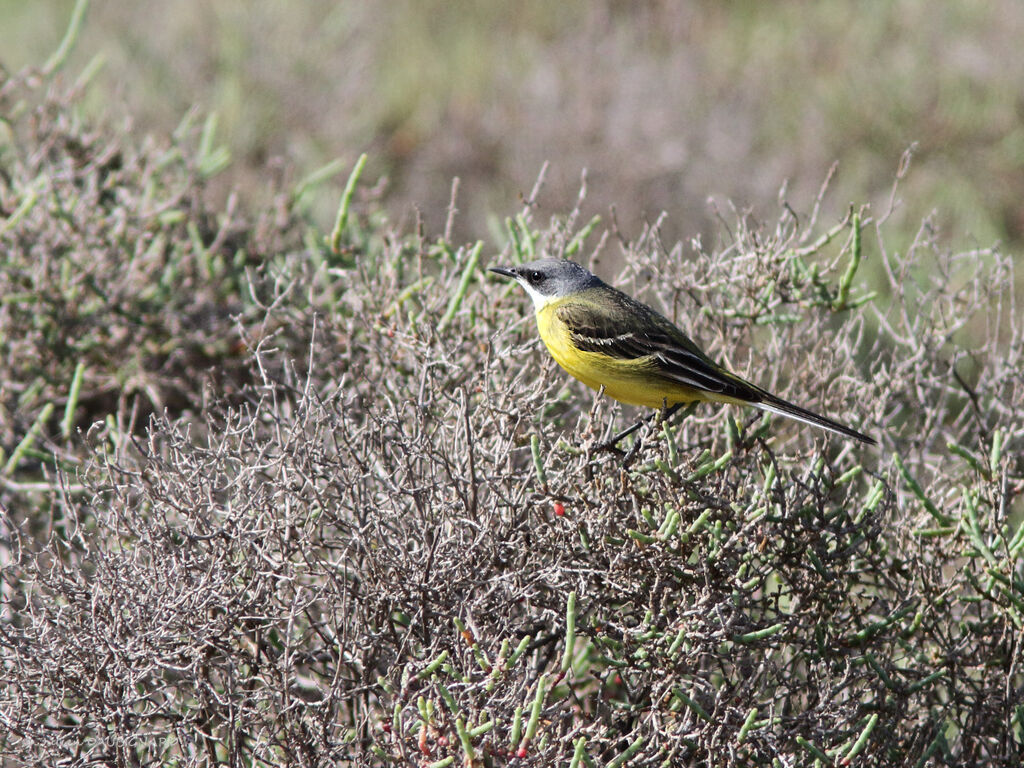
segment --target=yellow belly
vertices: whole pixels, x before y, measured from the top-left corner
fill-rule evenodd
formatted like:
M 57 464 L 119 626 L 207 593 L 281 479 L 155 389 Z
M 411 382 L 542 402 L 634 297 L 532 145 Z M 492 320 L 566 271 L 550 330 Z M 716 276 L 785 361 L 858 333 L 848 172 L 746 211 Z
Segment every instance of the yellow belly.
M 549 304 L 537 312 L 538 330 L 550 354 L 563 369 L 592 389 L 599 390 L 602 386 L 606 394 L 616 400 L 628 404 L 659 408 L 663 406 L 708 399 L 702 392 L 658 376 L 651 358 L 640 358 L 629 361 L 617 360 L 598 353 L 577 350 L 572 344 L 567 327 L 557 317 Z

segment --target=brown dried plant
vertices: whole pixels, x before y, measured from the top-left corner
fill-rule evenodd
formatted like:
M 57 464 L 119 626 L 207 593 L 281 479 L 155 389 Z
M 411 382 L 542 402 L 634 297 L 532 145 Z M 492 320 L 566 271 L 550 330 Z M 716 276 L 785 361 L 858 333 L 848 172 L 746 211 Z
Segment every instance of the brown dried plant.
M 1024 741 L 1021 625 L 1024 620 L 1024 381 L 1024 348 L 1011 257 L 996 250 L 942 253 L 928 223 L 907 254 L 887 252 L 885 221 L 865 209 L 828 225 L 782 208 L 774 226 L 731 216 L 719 248 L 661 244 L 656 224 L 633 239 L 581 216 L 585 200 L 563 219 L 535 222 L 531 197 L 510 224 L 504 250 L 391 231 L 357 194 L 334 251 L 314 225 L 292 216 L 204 209 L 203 177 L 157 161 L 128 135 L 85 140 L 57 99 L 39 108 L 35 132 L 15 128 L 22 145 L 3 157 L 2 295 L 4 471 L 0 500 L 0 751 L 5 765 L 811 765 L 1019 765 Z M 540 348 L 524 296 L 484 275 L 486 263 L 539 255 L 571 256 L 663 310 L 731 368 L 785 397 L 855 423 L 882 442 L 872 451 L 738 409 L 701 406 L 680 422 L 646 427 L 632 462 L 593 450 L 605 434 L 635 416 L 568 379 Z M 185 275 L 205 260 L 221 279 L 178 284 L 140 309 L 157 269 Z M 179 172 L 178 221 L 164 230 L 145 193 Z M 167 359 L 142 356 L 137 380 L 116 377 L 126 357 L 150 348 L 167 350 Z M 174 380 L 181 408 L 136 382 Z M 41 187 L 29 216 L 10 217 L 34 178 Z M 94 205 L 69 208 L 62 185 L 70 177 Z M 85 391 L 111 394 L 74 400 L 68 385 L 81 362 Z M 236 259 L 238 242 L 278 243 Z M 89 301 L 58 303 L 58 290 L 79 290 Z M 238 226 L 193 228 L 222 214 Z

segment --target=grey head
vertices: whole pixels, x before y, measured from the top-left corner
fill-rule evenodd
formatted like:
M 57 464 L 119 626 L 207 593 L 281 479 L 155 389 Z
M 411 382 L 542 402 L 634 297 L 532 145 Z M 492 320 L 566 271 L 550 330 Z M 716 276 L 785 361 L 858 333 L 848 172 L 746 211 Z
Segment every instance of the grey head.
M 517 280 L 527 292 L 538 309 L 552 300 L 576 293 L 598 285 L 603 285 L 602 281 L 582 266 L 572 261 L 553 259 L 539 259 L 522 265 L 506 267 L 491 267 L 489 271 Z

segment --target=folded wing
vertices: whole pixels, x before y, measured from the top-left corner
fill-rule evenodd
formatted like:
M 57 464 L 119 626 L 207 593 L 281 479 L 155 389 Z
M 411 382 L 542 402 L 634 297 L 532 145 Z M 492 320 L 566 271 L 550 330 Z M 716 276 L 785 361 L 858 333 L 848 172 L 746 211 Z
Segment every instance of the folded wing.
M 557 309 L 558 318 L 568 327 L 573 342 L 580 350 L 598 353 L 623 361 L 646 360 L 653 374 L 678 384 L 726 398 L 756 403 L 762 399 L 760 390 L 718 366 L 667 319 L 622 293 L 599 309 L 587 303 L 566 303 Z M 633 329 L 624 333 L 623 328 Z

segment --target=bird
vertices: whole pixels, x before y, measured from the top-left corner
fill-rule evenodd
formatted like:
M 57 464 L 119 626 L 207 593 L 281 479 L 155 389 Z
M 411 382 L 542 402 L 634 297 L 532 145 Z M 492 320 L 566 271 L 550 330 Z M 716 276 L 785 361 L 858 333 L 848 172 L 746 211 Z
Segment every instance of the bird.
M 654 309 L 607 284 L 584 267 L 570 260 L 544 258 L 519 265 L 489 267 L 490 272 L 518 281 L 533 301 L 539 334 L 552 357 L 565 371 L 588 386 L 622 403 L 660 409 L 666 418 L 684 405 L 699 401 L 753 406 L 871 445 L 878 444 L 873 438 L 847 426 L 778 397 L 735 374 L 712 360 L 677 326 Z M 642 421 L 612 439 L 611 445 L 640 427 Z

